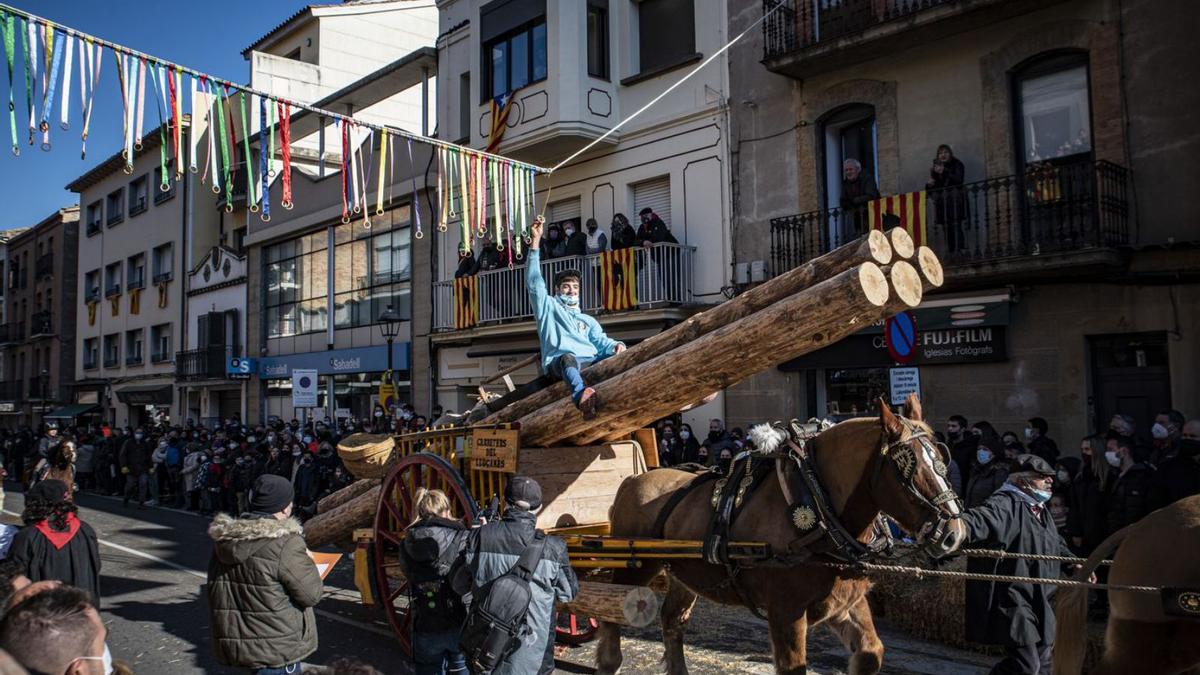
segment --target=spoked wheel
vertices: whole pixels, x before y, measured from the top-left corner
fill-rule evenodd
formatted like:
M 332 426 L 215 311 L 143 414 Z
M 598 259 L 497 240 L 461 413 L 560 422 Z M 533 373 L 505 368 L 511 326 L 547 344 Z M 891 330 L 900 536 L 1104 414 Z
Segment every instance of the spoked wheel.
M 408 585 L 399 565 L 400 548 L 405 529 L 415 518 L 414 498 L 418 488 L 437 489 L 444 491 L 450 500 L 452 512 L 472 521 L 478 513 L 478 507 L 461 476 L 454 466 L 439 456 L 422 452 L 405 457 L 388 474 L 383 482 L 374 525 L 375 534 L 373 556 L 376 585 L 380 596 L 377 601 L 384 611 L 403 651 L 408 655 L 412 654 Z
M 578 646 L 588 642 L 595 638 L 598 627 L 598 622 L 595 618 L 580 616 L 572 613 L 558 612 L 556 622 L 556 641 L 567 645 Z

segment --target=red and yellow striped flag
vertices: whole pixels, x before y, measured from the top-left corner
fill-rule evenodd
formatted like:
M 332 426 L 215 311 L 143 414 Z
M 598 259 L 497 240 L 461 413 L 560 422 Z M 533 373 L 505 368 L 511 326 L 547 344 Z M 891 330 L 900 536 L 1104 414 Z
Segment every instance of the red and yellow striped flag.
M 917 246 L 926 245 L 928 241 L 926 229 L 926 191 L 920 191 L 888 196 L 868 202 L 868 216 L 872 229 L 883 230 L 885 225 L 884 218 L 889 215 L 898 219 L 897 225 L 905 229 L 910 235 Z
M 456 330 L 460 330 L 477 326 L 479 319 L 479 306 L 477 294 L 477 276 L 468 276 L 455 279 L 454 286 L 454 326 Z
M 600 274 L 602 294 L 602 304 L 605 310 L 616 311 L 634 309 L 638 304 L 636 288 L 635 249 L 629 248 L 613 251 L 606 251 L 601 254 Z

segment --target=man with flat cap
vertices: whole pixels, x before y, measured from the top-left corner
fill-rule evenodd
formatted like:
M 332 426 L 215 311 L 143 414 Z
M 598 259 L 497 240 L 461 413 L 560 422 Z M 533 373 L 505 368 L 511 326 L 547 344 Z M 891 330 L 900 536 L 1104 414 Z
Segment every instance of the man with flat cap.
M 301 661 L 317 650 L 318 642 L 313 608 L 321 597 L 322 581 L 314 564 L 308 555 L 299 521 L 291 517 L 294 495 L 291 483 L 280 476 L 265 474 L 254 483 L 248 512 L 236 518 L 224 513 L 217 515 L 207 532 L 214 542 L 214 551 L 208 570 L 208 598 L 216 660 L 222 665 L 245 669 L 256 675 L 269 675 L 301 673 Z
M 990 672 L 994 675 L 1049 675 L 1056 624 L 1053 608 L 1053 586 L 1040 584 L 968 581 L 966 587 L 966 636 L 969 641 L 1004 646 L 1005 656 Z M 1056 470 L 1038 455 L 1023 454 L 1018 456 L 1007 481 L 982 504 L 965 512 L 962 518 L 967 530 L 966 546 L 993 549 L 1013 553 L 1059 556 L 1074 556 L 1057 530 L 1048 508 Z M 1056 579 L 1080 566 L 1023 558 L 972 558 L 972 571 L 998 575 Z
M 536 513 L 542 505 L 542 489 L 533 478 L 518 475 L 511 478 L 505 490 L 505 509 L 502 517 L 470 532 L 464 551 L 466 566 L 472 577 L 471 589 L 473 593 L 512 569 L 538 532 Z M 569 602 L 578 592 L 577 578 L 570 566 L 565 541 L 547 534 L 542 556 L 535 566 L 531 582 L 532 600 L 526 619 L 531 639 L 525 640 L 519 648 L 493 671 L 494 675 L 520 675 L 545 674 L 554 672 L 553 637 L 555 625 L 555 602 Z

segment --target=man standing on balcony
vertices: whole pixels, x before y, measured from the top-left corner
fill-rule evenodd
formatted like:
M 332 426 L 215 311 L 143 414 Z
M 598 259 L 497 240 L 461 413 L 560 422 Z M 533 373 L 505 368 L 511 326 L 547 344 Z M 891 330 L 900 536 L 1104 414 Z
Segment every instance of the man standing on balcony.
M 848 241 L 865 233 L 867 228 L 867 204 L 880 197 L 879 192 L 872 177 L 864 173 L 862 165 L 857 159 L 849 158 L 843 162 L 843 177 L 841 193 L 839 202 L 842 210 L 844 241 Z
M 600 403 L 595 390 L 585 384 L 580 371 L 589 364 L 624 351 L 627 346 L 609 338 L 595 319 L 580 310 L 580 273 L 572 270 L 564 270 L 557 273 L 554 280 L 555 296 L 549 295 L 540 267 L 540 248 L 544 219 L 540 215 L 531 226 L 531 240 L 526 269 L 526 282 L 539 336 L 543 372 L 562 379 L 571 388 L 573 400 L 586 419 L 593 418 Z

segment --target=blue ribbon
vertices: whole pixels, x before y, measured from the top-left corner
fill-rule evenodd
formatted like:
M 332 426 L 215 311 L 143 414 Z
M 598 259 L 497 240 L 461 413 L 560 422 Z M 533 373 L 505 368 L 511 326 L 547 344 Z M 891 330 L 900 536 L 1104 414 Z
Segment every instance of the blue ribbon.
M 267 124 L 267 98 L 260 97 L 260 156 L 261 194 L 261 220 L 265 222 L 270 220 L 270 210 L 268 170 L 270 157 L 265 143 L 261 142 L 264 135 L 268 133 Z
M 43 114 L 39 127 L 43 132 L 47 132 L 49 128 L 49 117 L 52 110 L 56 92 L 58 75 L 64 43 L 67 39 L 66 35 L 55 31 L 52 35 L 55 35 L 51 69 L 49 76 L 47 88 L 43 105 Z M 43 150 L 49 150 L 50 146 L 47 138 L 42 144 Z

